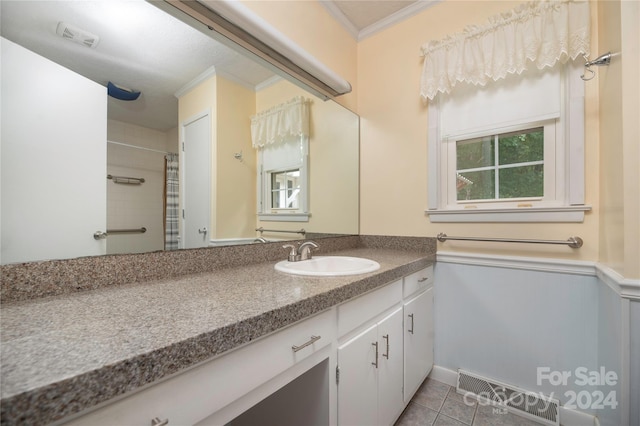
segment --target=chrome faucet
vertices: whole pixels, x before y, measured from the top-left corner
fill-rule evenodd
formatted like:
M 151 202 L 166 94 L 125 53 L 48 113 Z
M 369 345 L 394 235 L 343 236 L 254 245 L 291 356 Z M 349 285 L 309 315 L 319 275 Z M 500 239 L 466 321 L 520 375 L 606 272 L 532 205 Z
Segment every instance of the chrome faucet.
M 294 262 L 311 259 L 312 257 L 311 249 L 320 247 L 314 241 L 308 241 L 301 244 L 297 247 L 291 244 L 287 244 L 282 246 L 284 248 L 290 249 L 290 251 L 287 260 L 290 262 Z
M 307 260 L 312 258 L 311 248 L 318 248 L 319 246 L 315 242 L 311 241 L 308 241 L 301 244 L 298 249 L 298 253 L 300 256 L 300 260 Z

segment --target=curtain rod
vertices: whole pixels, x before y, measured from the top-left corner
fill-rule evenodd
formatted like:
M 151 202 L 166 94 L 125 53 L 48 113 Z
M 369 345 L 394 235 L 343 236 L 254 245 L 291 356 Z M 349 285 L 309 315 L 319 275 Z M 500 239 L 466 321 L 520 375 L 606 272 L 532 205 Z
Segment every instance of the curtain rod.
M 142 147 L 134 145 L 118 142 L 107 140 L 107 143 L 112 144 L 118 145 L 126 147 L 131 148 L 148 151 L 164 154 L 175 154 L 174 152 L 164 151 L 150 148 Z

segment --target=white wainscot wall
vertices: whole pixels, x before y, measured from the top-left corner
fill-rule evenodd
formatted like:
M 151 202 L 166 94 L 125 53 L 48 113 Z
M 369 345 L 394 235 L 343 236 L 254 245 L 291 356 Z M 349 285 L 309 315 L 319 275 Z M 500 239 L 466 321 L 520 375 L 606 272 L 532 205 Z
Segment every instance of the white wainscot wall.
M 601 425 L 629 424 L 627 402 L 614 409 L 584 407 L 587 398 L 595 398 L 600 390 L 606 397 L 612 390 L 619 404 L 629 394 L 621 389 L 630 384 L 629 371 L 624 362 L 624 324 L 631 319 L 624 315 L 626 300 L 596 276 L 596 264 L 583 262 L 564 262 L 514 258 L 509 259 L 480 256 L 439 253 L 435 271 L 435 366 L 454 371 L 462 369 L 534 392 L 541 392 L 559 400 L 562 405 L 570 403 L 572 395 L 582 396 L 582 406 L 575 411 L 561 409 L 560 420 L 564 424 L 579 424 L 589 417 L 581 417 L 579 412 L 596 416 Z M 619 380 L 616 385 L 580 385 L 575 371 L 581 366 L 589 372 L 604 370 L 615 372 Z M 538 368 L 545 367 L 551 372 L 570 372 L 565 384 L 553 385 L 548 379 L 538 380 Z

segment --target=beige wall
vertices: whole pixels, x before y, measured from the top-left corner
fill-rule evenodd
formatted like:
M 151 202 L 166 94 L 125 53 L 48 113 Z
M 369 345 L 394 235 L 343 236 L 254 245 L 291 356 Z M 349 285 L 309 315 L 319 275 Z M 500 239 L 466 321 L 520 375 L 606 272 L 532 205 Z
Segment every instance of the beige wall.
M 260 91 L 256 95 L 256 110 L 261 111 L 290 100 L 297 95 L 312 99 L 310 110 L 309 174 L 310 190 L 309 205 L 311 216 L 308 222 L 272 222 L 258 221 L 258 227 L 292 230 L 303 228 L 310 232 L 357 234 L 359 217 L 357 189 L 359 176 L 358 169 L 358 121 L 356 115 L 331 101 L 326 102 L 311 95 L 287 81 L 283 80 Z M 264 236 L 282 237 L 282 234 L 268 235 Z
M 217 113 L 217 165 L 216 170 L 218 186 L 217 191 L 217 210 L 214 216 L 217 232 L 213 238 L 221 239 L 230 238 L 250 238 L 255 236 L 256 206 L 256 156 L 251 144 L 250 125 L 250 117 L 255 114 L 256 102 L 256 96 L 255 92 L 222 77 L 217 76 L 217 100 L 218 104 Z M 237 153 L 242 153 L 242 162 L 233 156 Z
M 638 53 L 640 12 L 638 1 L 599 1 L 598 9 L 598 53 L 613 52 L 622 54 L 613 58 L 610 66 L 597 68 L 600 97 L 600 190 L 601 194 L 600 235 L 600 261 L 628 278 L 640 278 L 640 252 L 639 247 L 640 227 L 640 176 L 639 172 L 640 156 L 638 148 L 640 131 L 639 120 L 640 105 L 638 100 L 640 92 L 639 79 L 639 69 L 640 57 Z
M 585 185 L 587 202 L 594 209 L 585 216 L 584 224 L 432 224 L 425 215 L 427 184 L 427 109 L 418 95 L 421 68 L 420 47 L 423 43 L 460 31 L 467 25 L 485 23 L 489 17 L 516 6 L 522 2 L 447 0 L 358 43 L 349 37 L 315 1 L 245 1 L 247 5 L 312 54 L 349 80 L 354 87 L 354 93 L 337 100 L 361 114 L 361 195 L 360 232 L 366 234 L 434 236 L 438 233 L 503 237 L 561 239 L 577 234 L 586 241 L 582 249 L 574 250 L 563 247 L 450 242 L 439 244 L 439 250 L 554 257 L 603 262 L 630 279 L 639 277 L 639 227 L 638 124 L 638 1 L 603 0 L 591 2 L 592 20 L 592 57 L 618 46 L 624 54 L 614 59 L 611 66 L 597 68 L 598 77 L 585 85 L 586 97 Z
M 338 97 L 337 101 L 353 111 L 357 110 L 357 47 L 357 43 L 349 34 L 326 10 L 318 1 L 280 0 L 243 0 L 243 3 L 297 44 L 326 65 L 335 72 L 352 84 L 352 93 Z
M 466 25 L 487 23 L 488 17 L 517 6 L 518 2 L 492 1 L 446 1 L 361 42 L 359 46 L 359 101 L 359 112 L 362 118 L 361 232 L 365 234 L 384 234 L 434 236 L 442 231 L 450 235 L 522 238 L 564 239 L 576 234 L 584 239 L 585 244 L 579 251 L 565 247 L 463 242 L 439 243 L 439 250 L 533 256 L 550 256 L 595 261 L 598 257 L 597 209 L 598 205 L 597 159 L 597 84 L 586 85 L 587 113 L 586 168 L 589 172 L 586 177 L 586 203 L 594 206 L 594 211 L 587 214 L 584 223 L 516 224 L 501 223 L 479 224 L 432 223 L 425 214 L 427 187 L 427 129 L 428 107 L 423 104 L 418 93 L 422 63 L 419 53 L 422 44 L 462 30 Z

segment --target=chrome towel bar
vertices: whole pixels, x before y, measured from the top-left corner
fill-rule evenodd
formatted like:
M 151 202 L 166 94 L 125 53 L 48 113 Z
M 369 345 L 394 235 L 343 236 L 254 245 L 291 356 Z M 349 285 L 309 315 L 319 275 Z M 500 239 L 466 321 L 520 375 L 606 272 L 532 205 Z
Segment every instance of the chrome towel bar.
M 306 230 L 303 228 L 297 231 L 283 230 L 265 229 L 262 227 L 258 228 L 254 230 L 257 231 L 261 233 L 266 232 L 270 232 L 289 233 L 298 233 L 303 235 L 303 237 L 306 233 Z
M 543 244 L 562 245 L 567 245 L 572 248 L 578 248 L 582 247 L 583 241 L 580 237 L 574 236 L 571 237 L 567 240 L 544 240 L 522 239 L 487 238 L 481 237 L 450 237 L 443 233 L 439 233 L 437 236 L 438 241 L 443 242 L 447 240 L 475 241 L 490 242 L 498 242 L 521 243 Z

